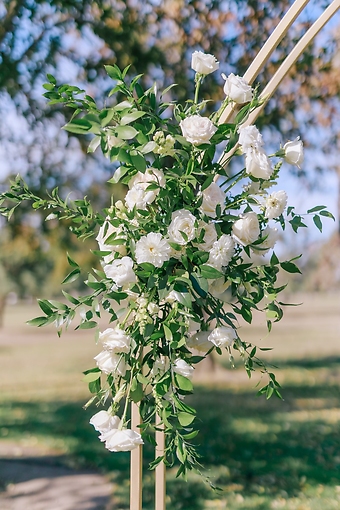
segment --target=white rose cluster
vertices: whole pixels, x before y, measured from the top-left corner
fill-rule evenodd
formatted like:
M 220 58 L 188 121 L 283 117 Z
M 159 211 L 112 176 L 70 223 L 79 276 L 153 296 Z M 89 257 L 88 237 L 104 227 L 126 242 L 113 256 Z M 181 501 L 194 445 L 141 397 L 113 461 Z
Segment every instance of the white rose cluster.
M 136 207 L 136 209 L 146 210 L 148 205 L 154 201 L 159 193 L 159 188 L 150 190 L 148 188 L 152 183 L 156 184 L 160 187 L 165 187 L 165 180 L 164 173 L 160 170 L 153 168 L 148 168 L 145 173 L 139 172 L 129 181 L 129 190 L 126 195 L 125 202 L 129 211 Z
M 100 251 L 107 251 L 111 253 L 103 257 L 104 262 L 107 264 L 111 262 L 114 258 L 116 253 L 118 253 L 122 256 L 125 256 L 127 252 L 126 247 L 124 243 L 117 245 L 112 245 L 108 239 L 112 237 L 112 240 L 121 239 L 126 241 L 126 235 L 122 226 L 114 227 L 110 221 L 110 217 L 108 216 L 103 224 L 100 228 L 98 234 L 96 238 Z
M 114 328 L 109 328 L 99 334 L 99 339 L 102 343 L 104 349 L 98 355 L 94 357 L 98 368 L 105 374 L 113 374 L 124 377 L 126 372 L 127 366 L 123 354 L 130 353 L 130 347 L 131 337 L 123 330 L 118 326 Z
M 90 423 L 100 434 L 99 439 L 103 442 L 105 442 L 105 446 L 108 450 L 113 452 L 130 451 L 136 448 L 143 443 L 141 436 L 138 432 L 128 429 L 120 428 L 121 422 L 120 418 L 117 416 L 112 416 L 109 412 L 102 410 L 97 413 L 90 419 Z
M 269 159 L 263 149 L 263 141 L 262 136 L 254 124 L 249 126 L 241 127 L 238 129 L 239 135 L 239 143 L 245 156 L 245 162 L 246 172 L 253 177 L 268 180 L 272 174 L 273 170 Z

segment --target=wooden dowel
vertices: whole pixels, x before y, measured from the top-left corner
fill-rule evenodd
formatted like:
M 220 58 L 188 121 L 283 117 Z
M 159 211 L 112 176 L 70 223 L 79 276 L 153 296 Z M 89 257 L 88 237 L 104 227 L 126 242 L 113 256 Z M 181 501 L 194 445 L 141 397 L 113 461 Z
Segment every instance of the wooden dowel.
M 166 510 L 166 469 L 165 465 L 162 461 L 155 469 L 155 510 Z M 157 430 L 155 436 L 157 444 L 155 451 L 156 458 L 164 454 L 165 448 L 165 433 L 161 430 Z M 163 428 L 163 425 L 161 425 L 161 420 L 157 414 L 156 416 L 156 426 L 159 428 Z
M 244 124 L 245 126 L 253 124 L 262 112 L 266 104 L 277 89 L 284 78 L 289 72 L 292 67 L 304 51 L 324 26 L 340 8 L 340 0 L 333 0 L 333 1 L 322 14 L 307 31 L 281 65 L 263 91 L 260 97 L 264 99 L 264 103 L 252 113 Z
M 142 510 L 142 444 L 135 449 L 131 451 L 130 463 L 130 510 Z M 135 403 L 131 403 L 131 429 L 140 432 L 138 425 L 142 424 L 141 423 L 141 419 L 139 411 L 139 407 Z
M 251 85 L 267 62 L 273 52 L 277 47 L 295 20 L 310 0 L 296 0 L 274 30 L 249 67 L 244 75 L 244 79 Z M 234 105 L 229 104 L 220 118 L 219 123 L 227 123 L 234 112 Z

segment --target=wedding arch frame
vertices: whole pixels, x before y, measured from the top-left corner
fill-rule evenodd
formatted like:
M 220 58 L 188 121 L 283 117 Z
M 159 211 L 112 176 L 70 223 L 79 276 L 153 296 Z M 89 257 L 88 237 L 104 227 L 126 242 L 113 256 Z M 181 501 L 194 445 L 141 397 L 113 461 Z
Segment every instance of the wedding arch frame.
M 254 123 L 263 110 L 266 104 L 275 92 L 284 78 L 307 47 L 326 24 L 340 8 L 340 0 L 333 0 L 298 42 L 279 67 L 261 94 L 262 104 L 250 114 L 244 125 L 250 125 Z M 289 9 L 272 33 L 246 72 L 243 77 L 249 84 L 253 83 L 298 16 L 311 0 L 296 0 Z M 142 445 L 131 452 L 130 485 L 130 510 L 142 510 Z M 166 510 L 166 467 L 162 461 L 155 469 L 155 510 Z M 156 417 L 156 457 L 163 455 L 165 450 L 165 435 L 162 429 L 161 419 Z M 141 420 L 138 404 L 131 403 L 131 429 L 138 431 Z M 235 113 L 233 105 L 229 105 L 224 111 L 219 120 L 219 124 L 229 122 Z M 224 154 L 219 161 L 223 166 L 227 165 L 230 154 Z

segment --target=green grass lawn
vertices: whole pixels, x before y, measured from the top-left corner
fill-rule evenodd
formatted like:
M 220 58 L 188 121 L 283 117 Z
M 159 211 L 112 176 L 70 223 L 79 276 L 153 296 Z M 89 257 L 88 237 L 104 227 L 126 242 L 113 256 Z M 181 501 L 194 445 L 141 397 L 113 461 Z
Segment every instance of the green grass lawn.
M 216 494 L 195 475 L 187 483 L 175 479 L 173 470 L 168 471 L 168 510 L 242 509 L 327 510 L 340 509 L 340 295 L 298 296 L 296 301 L 303 300 L 306 304 L 298 308 L 287 308 L 284 318 L 268 338 L 262 322 L 256 316 L 253 328 L 242 326 L 242 336 L 264 347 L 274 347 L 265 357 L 280 367 L 277 371 L 278 378 L 283 384 L 282 390 L 284 401 L 256 397 L 255 379 L 249 381 L 240 368 L 215 376 L 209 373 L 199 378 L 200 384 L 195 384 L 195 395 L 190 399 L 198 411 L 199 443 L 206 475 L 224 491 Z M 20 446 L 37 446 L 61 455 L 71 465 L 77 467 L 93 467 L 109 474 L 115 483 L 113 509 L 128 509 L 129 454 L 113 454 L 106 451 L 88 421 L 94 411 L 81 409 L 88 396 L 86 384 L 81 381 L 81 372 L 92 366 L 91 358 L 98 352 L 90 331 L 70 333 L 59 339 L 53 328 L 35 329 L 24 325 L 24 321 L 38 314 L 34 307 L 12 307 L 7 310 L 4 329 L 0 333 L 1 372 L 0 433 L 2 442 L 15 442 Z M 152 510 L 152 476 L 146 471 L 144 510 Z M 146 462 L 152 458 L 152 450 L 146 447 Z

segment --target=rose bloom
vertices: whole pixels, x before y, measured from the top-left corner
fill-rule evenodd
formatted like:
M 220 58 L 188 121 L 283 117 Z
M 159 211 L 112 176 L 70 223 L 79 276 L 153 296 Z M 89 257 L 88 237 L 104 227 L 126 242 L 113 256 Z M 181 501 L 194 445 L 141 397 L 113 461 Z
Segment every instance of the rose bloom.
M 278 217 L 282 214 L 286 207 L 288 198 L 287 193 L 283 190 L 279 190 L 281 191 L 274 192 L 266 198 L 265 207 L 265 217 L 269 219 L 273 219 Z
M 230 287 L 231 283 L 229 280 L 225 281 L 225 277 L 222 277 L 217 279 L 209 281 L 209 293 L 213 296 L 223 301 L 228 297 L 227 290 Z
M 209 331 L 199 331 L 192 335 L 188 338 L 186 343 L 187 347 L 195 349 L 200 352 L 204 352 L 205 353 L 210 350 L 212 346 L 210 341 L 209 343 L 208 338 L 208 337 L 210 333 Z
M 209 143 L 211 138 L 218 129 L 214 125 L 209 118 L 198 115 L 193 115 L 186 118 L 180 122 L 180 126 L 183 134 L 187 141 L 194 145 L 197 145 Z
M 249 245 L 258 239 L 260 235 L 260 230 L 258 218 L 256 212 L 248 212 L 235 222 L 232 228 L 233 235 L 239 243 L 245 246 Z
M 200 251 L 210 251 L 215 241 L 217 241 L 217 234 L 215 226 L 213 223 L 207 223 L 203 221 L 199 221 L 199 225 L 197 231 L 196 237 L 199 238 L 201 232 L 204 228 L 204 233 L 203 242 L 199 244 L 195 243 L 194 243 Z
M 133 186 L 139 186 L 145 190 L 151 183 L 157 183 L 161 187 L 165 188 L 165 177 L 162 171 L 152 167 L 146 169 L 145 173 L 139 172 L 131 178 L 128 184 L 130 190 Z M 158 194 L 159 190 L 154 190 Z
M 107 431 L 118 428 L 121 419 L 117 416 L 113 416 L 105 410 L 102 410 L 92 416 L 89 423 L 94 426 L 95 430 L 101 433 L 109 432 Z
M 265 255 L 270 249 L 274 248 L 274 247 L 276 243 L 279 238 L 279 232 L 277 228 L 273 227 L 271 227 L 268 225 L 263 231 L 260 236 L 266 239 L 260 244 L 255 247 L 252 247 L 253 252 L 256 254 L 261 255 Z
M 208 340 L 217 347 L 231 346 L 236 339 L 237 339 L 237 335 L 235 331 L 232 327 L 226 326 L 221 326 L 223 327 L 218 327 L 213 330 L 208 337 Z
M 195 51 L 192 55 L 191 65 L 192 69 L 198 73 L 203 75 L 207 75 L 213 72 L 219 68 L 219 63 L 216 59 L 214 55 L 204 53 L 200 51 Z
M 203 199 L 200 209 L 203 213 L 212 218 L 216 218 L 216 206 L 219 204 L 221 207 L 221 211 L 223 211 L 225 207 L 225 202 L 226 196 L 222 189 L 213 181 L 202 193 Z
M 270 161 L 266 154 L 262 150 L 250 149 L 245 153 L 245 160 L 246 172 L 254 177 L 264 179 L 266 180 L 269 179 L 273 171 Z
M 223 73 L 222 76 L 225 81 L 224 92 L 227 96 L 236 103 L 241 104 L 247 103 L 251 101 L 253 96 L 253 89 L 242 77 L 235 75 L 232 72 L 227 78 Z
M 170 259 L 170 246 L 160 233 L 150 233 L 144 236 L 136 242 L 135 256 L 138 264 L 145 262 L 150 263 L 156 267 L 160 268 L 164 263 Z
M 209 258 L 207 264 L 212 266 L 221 271 L 222 266 L 227 266 L 232 258 L 235 252 L 235 243 L 232 237 L 227 234 L 223 234 L 213 245 L 210 251 Z
M 185 361 L 179 358 L 175 361 L 175 362 L 173 366 L 173 371 L 178 374 L 189 379 L 193 377 L 194 368 L 191 366 Z
M 107 216 L 106 220 L 99 230 L 96 240 L 98 243 L 100 251 L 110 251 L 113 253 L 109 255 L 103 257 L 105 263 L 107 264 L 112 261 L 116 252 L 118 252 L 121 256 L 125 256 L 127 252 L 125 244 L 115 245 L 105 244 L 106 239 L 107 239 L 113 234 L 115 234 L 115 238 L 119 239 L 125 237 L 124 232 L 122 227 L 114 227 L 110 222 Z
M 124 429 L 120 430 L 118 429 L 114 429 L 105 433 L 100 436 L 100 440 L 104 442 L 105 440 L 105 446 L 108 450 L 113 452 L 130 451 L 136 448 L 143 443 L 141 436 L 139 433 L 130 429 Z
M 255 125 L 251 125 L 249 126 L 241 127 L 238 129 L 239 137 L 239 143 L 241 146 L 244 153 L 246 153 L 250 149 L 254 149 L 259 150 L 263 145 L 263 140 L 261 134 Z
M 120 287 L 136 282 L 137 278 L 133 270 L 133 261 L 130 257 L 126 256 L 120 259 L 116 259 L 110 264 L 103 267 L 106 276 L 111 279 Z
M 195 238 L 196 234 L 196 230 L 195 226 L 196 220 L 195 216 L 185 209 L 181 209 L 176 211 L 172 213 L 172 220 L 168 228 L 169 241 L 181 245 L 185 245 L 190 241 Z M 182 231 L 186 237 L 185 239 L 181 233 Z
M 154 377 L 157 376 L 163 376 L 165 372 L 169 369 L 169 362 L 168 358 L 161 358 L 159 357 L 155 359 L 151 372 L 151 373 Z
M 286 152 L 284 157 L 285 161 L 300 168 L 303 162 L 304 158 L 303 146 L 303 142 L 298 137 L 293 141 L 289 141 L 284 145 L 283 150 Z
M 120 376 L 124 377 L 126 372 L 126 364 L 124 359 L 122 355 L 113 353 L 107 350 L 103 350 L 96 356 L 94 358 L 96 361 L 97 366 L 103 373 L 108 374 L 115 373 Z
M 118 326 L 114 328 L 109 328 L 104 331 L 99 333 L 99 339 L 102 343 L 105 350 L 116 353 L 123 353 L 121 352 L 128 353 L 130 350 L 130 346 L 131 338 L 121 329 Z
M 149 204 L 151 204 L 155 199 L 157 195 L 156 190 L 145 191 L 143 187 L 136 185 L 131 188 L 127 193 L 125 197 L 125 202 L 129 211 L 131 211 L 135 206 L 137 210 L 138 209 L 145 210 Z

